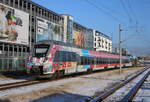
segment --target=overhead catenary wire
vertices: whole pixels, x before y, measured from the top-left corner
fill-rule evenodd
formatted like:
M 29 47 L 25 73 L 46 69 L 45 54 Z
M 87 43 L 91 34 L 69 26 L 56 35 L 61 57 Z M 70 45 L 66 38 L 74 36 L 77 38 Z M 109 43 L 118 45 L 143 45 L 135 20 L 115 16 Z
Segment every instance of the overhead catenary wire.
M 135 37 L 139 37 L 139 34 L 141 33 L 138 33 L 140 28 L 139 27 L 139 20 L 138 22 L 137 17 L 134 12 L 131 5 L 129 0 L 125 2 L 125 1 L 120 0 L 121 4 L 125 11 L 125 15 L 126 14 L 128 18 L 130 23 L 132 23 L 130 22 L 134 23 L 134 28 L 136 28 L 134 32 L 135 33 L 132 33 L 127 37 L 126 38 L 124 41 L 128 41 L 134 39 Z M 86 2 L 94 7 L 101 12 L 110 17 L 116 21 L 122 24 L 126 24 L 122 22 L 122 19 L 117 18 L 119 17 L 114 16 L 114 10 L 100 3 L 99 4 L 101 5 L 98 5 L 98 3 L 95 3 L 94 0 L 90 1 L 91 0 L 85 0 Z M 132 30 L 134 29 L 132 28 L 128 27 Z M 142 41 L 146 43 L 148 41 Z M 116 11 L 115 13 L 117 14 Z M 112 13 L 113 11 L 113 15 Z M 125 4 L 126 3 L 128 4 Z
M 116 15 L 122 17 L 126 16 L 122 13 L 109 7 L 108 7 L 100 2 L 101 1 L 97 0 L 99 1 L 95 0 L 96 3 L 97 1 L 98 5 L 99 5 L 103 8 L 111 13 L 115 14 L 113 13 L 118 14 Z M 94 1 L 94 0 L 93 0 L 93 1 Z
M 131 4 L 130 0 L 127 0 L 127 4 L 133 17 L 135 18 L 136 22 L 138 22 L 138 20 L 136 15 L 131 5 Z
M 111 14 L 99 6 L 98 6 L 93 2 L 92 2 L 89 0 L 85 0 L 86 2 L 94 7 L 101 12 L 103 12 L 103 13 L 111 18 L 116 21 L 120 23 L 123 23 L 124 25 L 124 22 Z
M 132 22 L 132 18 L 125 4 L 123 0 L 120 0 L 120 2 L 127 15 L 129 19 L 129 22 Z
M 134 19 L 133 20 L 135 19 L 135 27 L 136 25 L 136 28 L 139 23 L 137 16 L 134 11 L 131 5 L 131 4 L 130 0 L 126 0 L 127 4 L 132 16 L 133 16 Z M 136 29 L 138 29 L 137 27 Z

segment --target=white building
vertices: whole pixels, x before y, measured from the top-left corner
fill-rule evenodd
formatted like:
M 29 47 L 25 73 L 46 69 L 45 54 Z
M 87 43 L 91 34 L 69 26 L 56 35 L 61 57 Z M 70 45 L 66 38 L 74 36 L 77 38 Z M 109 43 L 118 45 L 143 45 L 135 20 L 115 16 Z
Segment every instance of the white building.
M 70 15 L 64 14 L 62 15 L 64 19 L 64 30 L 63 35 L 64 33 L 63 38 L 63 40 L 66 44 L 68 42 L 69 43 L 73 43 L 73 17 Z
M 97 51 L 101 51 L 112 52 L 112 40 L 106 35 L 105 35 L 102 33 L 95 30 L 93 30 L 93 35 L 94 33 L 93 37 L 94 35 L 94 49 Z

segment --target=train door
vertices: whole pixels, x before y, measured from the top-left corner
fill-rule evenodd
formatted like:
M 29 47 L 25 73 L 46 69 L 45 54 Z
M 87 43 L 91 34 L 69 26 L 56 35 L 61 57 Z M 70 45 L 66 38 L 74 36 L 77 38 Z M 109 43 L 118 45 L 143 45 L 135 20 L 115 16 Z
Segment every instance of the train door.
M 76 55 L 76 53 L 74 52 L 67 52 L 66 55 L 66 71 L 68 74 L 71 73 L 75 73 L 77 69 Z

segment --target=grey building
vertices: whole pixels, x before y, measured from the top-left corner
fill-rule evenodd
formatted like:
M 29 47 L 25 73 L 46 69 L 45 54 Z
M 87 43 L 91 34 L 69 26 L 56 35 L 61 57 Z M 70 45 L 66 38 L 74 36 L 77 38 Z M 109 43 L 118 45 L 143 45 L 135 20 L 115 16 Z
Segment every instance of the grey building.
M 33 46 L 37 41 L 46 40 L 51 40 L 62 41 L 66 43 L 70 43 L 71 45 L 76 47 L 81 48 L 92 50 L 94 50 L 94 34 L 96 34 L 93 29 L 88 28 L 74 21 L 72 16 L 68 15 L 61 15 L 54 12 L 33 2 L 30 0 L 0 0 L 0 53 L 0 72 L 3 71 L 25 70 L 26 64 L 26 63 L 28 56 L 34 52 L 34 48 Z M 112 42 L 110 41 L 110 44 L 106 49 L 111 51 L 111 44 Z M 109 43 L 108 43 L 104 45 L 108 45 Z M 98 48 L 98 52 L 99 50 L 101 48 Z
M 0 0 L 0 11 L 3 15 L 0 16 L 0 23 L 2 23 L 6 25 L 7 26 L 0 26 L 0 71 L 5 71 L 10 70 L 8 71 L 21 70 L 25 67 L 26 60 L 29 53 L 33 51 L 32 47 L 36 42 L 37 41 L 41 40 L 49 36 L 49 39 L 61 41 L 63 41 L 63 22 L 64 18 L 60 15 L 54 12 L 35 3 L 29 0 Z M 15 27 L 13 31 L 9 30 L 11 26 Z M 51 33 L 51 36 L 45 34 L 50 33 Z M 46 28 L 50 28 L 49 32 Z M 5 22 L 2 21 L 7 21 Z M 43 34 L 44 36 L 41 35 Z

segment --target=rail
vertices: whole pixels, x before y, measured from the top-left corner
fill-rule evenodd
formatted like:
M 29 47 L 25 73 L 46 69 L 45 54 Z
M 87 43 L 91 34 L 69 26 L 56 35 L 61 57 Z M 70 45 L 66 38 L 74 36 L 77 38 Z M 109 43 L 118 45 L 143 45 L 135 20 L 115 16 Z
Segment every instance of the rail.
M 130 78 L 120 83 L 116 86 L 105 92 L 101 94 L 97 97 L 89 101 L 92 102 L 101 102 L 102 101 L 112 94 L 117 90 L 124 86 L 131 81 L 137 77 L 148 69 L 149 68 L 146 68 L 142 70 L 137 73 L 137 74 Z
M 137 93 L 140 88 L 143 84 L 144 82 L 150 74 L 150 70 L 140 81 L 136 84 L 134 88 L 132 88 L 129 92 L 120 102 L 132 102 L 132 101 L 134 97 Z

